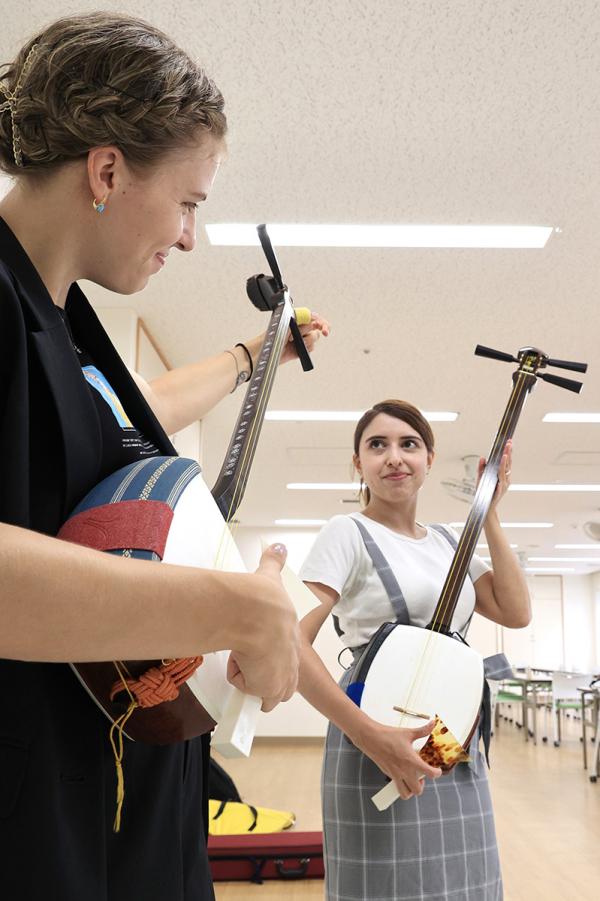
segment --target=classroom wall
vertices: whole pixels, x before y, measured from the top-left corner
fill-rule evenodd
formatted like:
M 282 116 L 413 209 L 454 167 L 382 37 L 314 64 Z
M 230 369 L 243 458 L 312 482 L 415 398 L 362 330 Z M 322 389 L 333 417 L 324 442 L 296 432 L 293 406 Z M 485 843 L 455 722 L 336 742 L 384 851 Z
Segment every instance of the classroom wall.
M 109 335 L 119 354 L 129 368 L 136 371 L 147 381 L 157 378 L 169 370 L 168 364 L 160 354 L 148 331 L 133 309 L 124 307 L 102 307 L 95 310 L 103 326 Z M 202 431 L 200 421 L 191 424 L 176 434 L 169 436 L 179 455 L 200 461 L 202 449 Z
M 596 624 L 594 590 L 592 576 L 586 575 L 564 575 L 563 580 L 565 669 L 584 672 L 597 670 L 600 666 L 595 631 Z
M 287 562 L 291 569 L 297 573 L 318 532 L 298 529 L 286 531 L 275 527 L 271 530 L 263 530 L 239 526 L 235 533 L 235 539 L 248 570 L 255 569 L 261 554 L 263 543 L 283 542 L 288 550 Z M 327 725 L 326 719 L 299 695 L 295 695 L 292 699 L 268 714 L 262 714 L 257 731 L 258 736 L 325 736 Z M 337 658 L 344 646 L 335 631 L 330 617 L 321 630 L 315 642 L 314 647 L 334 679 L 338 681 L 344 671 Z M 345 664 L 351 658 L 348 652 L 344 652 Z
M 594 660 L 600 672 L 600 571 L 591 575 L 592 593 L 592 607 L 594 623 L 593 625 L 594 655 Z
M 550 669 L 554 668 L 584 672 L 600 669 L 597 614 L 596 609 L 600 603 L 594 596 L 593 575 L 537 575 L 528 578 L 532 605 L 532 620 L 529 626 L 521 630 L 502 629 L 503 650 L 514 665 L 527 665 Z M 600 596 L 600 589 L 595 593 Z

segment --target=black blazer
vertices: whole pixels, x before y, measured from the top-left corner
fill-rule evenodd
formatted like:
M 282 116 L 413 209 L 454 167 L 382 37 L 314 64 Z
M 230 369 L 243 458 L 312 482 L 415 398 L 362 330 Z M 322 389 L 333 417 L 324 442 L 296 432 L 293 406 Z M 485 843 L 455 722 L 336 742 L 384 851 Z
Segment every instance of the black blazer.
M 74 506 L 98 482 L 100 429 L 96 410 L 61 318 L 41 280 L 22 247 L 5 223 L 0 219 L 0 458 L 10 477 L 0 480 L 0 517 L 3 521 L 27 527 L 38 527 L 31 510 L 37 505 L 31 495 L 31 476 L 44 467 L 43 457 L 50 452 L 56 467 L 52 477 L 62 486 L 61 507 L 52 513 L 58 518 L 54 529 L 42 529 L 55 533 Z M 162 454 L 175 455 L 176 451 L 134 382 L 83 293 L 75 283 L 68 294 L 67 309 L 75 340 L 79 339 L 101 370 L 106 373 L 132 421 L 159 449 Z M 36 431 L 34 437 L 41 440 L 32 442 L 32 424 Z
M 187 901 L 213 898 L 207 863 L 202 812 L 206 804 L 202 785 L 207 785 L 208 741 L 203 740 L 162 748 L 127 742 L 124 765 L 126 793 L 121 833 L 111 832 L 115 809 L 115 768 L 108 740 L 108 722 L 65 665 L 0 660 L 0 897 L 55 901 Z M 73 508 L 97 482 L 100 463 L 100 428 L 96 410 L 61 317 L 27 255 L 6 224 L 0 220 L 0 521 L 54 534 Z M 73 333 L 109 379 L 133 423 L 166 455 L 176 452 L 139 391 L 81 290 L 73 285 L 66 304 Z

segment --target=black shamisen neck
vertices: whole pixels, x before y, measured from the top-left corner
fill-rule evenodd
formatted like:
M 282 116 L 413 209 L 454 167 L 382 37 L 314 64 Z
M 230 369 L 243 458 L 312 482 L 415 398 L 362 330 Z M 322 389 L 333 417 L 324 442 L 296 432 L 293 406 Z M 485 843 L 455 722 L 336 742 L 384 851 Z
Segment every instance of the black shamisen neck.
M 225 520 L 230 521 L 235 514 L 243 495 L 263 423 L 266 409 L 279 363 L 287 338 L 291 318 L 294 314 L 287 292 L 283 292 L 282 300 L 272 313 L 266 335 L 245 396 L 221 470 L 212 491 L 213 496 Z
M 452 620 L 469 568 L 475 549 L 496 489 L 498 473 L 506 442 L 513 437 L 518 420 L 528 395 L 535 384 L 537 370 L 542 363 L 544 356 L 533 349 L 528 348 L 520 362 L 520 367 L 513 375 L 513 388 L 505 410 L 486 465 L 479 481 L 473 504 L 464 527 L 447 576 L 431 621 L 428 627 L 435 631 L 450 633 Z

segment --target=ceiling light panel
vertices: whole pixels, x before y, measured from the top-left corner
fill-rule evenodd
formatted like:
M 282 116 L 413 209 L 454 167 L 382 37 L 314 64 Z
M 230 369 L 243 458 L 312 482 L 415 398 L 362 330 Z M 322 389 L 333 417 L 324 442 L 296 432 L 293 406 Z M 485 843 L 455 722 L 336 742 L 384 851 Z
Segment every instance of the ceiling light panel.
M 533 529 L 538 528 L 550 528 L 554 526 L 554 523 L 546 522 L 501 522 L 501 526 L 504 528 L 529 528 Z M 464 528 L 466 522 L 453 522 L 448 525 L 457 528 Z
M 525 492 L 543 492 L 547 493 L 562 492 L 600 492 L 600 484 L 559 484 L 552 483 L 548 484 L 511 484 L 508 491 Z
M 542 422 L 566 423 L 600 423 L 600 413 L 593 413 L 549 413 L 544 416 Z
M 279 526 L 300 527 L 317 527 L 325 525 L 328 521 L 325 519 L 294 519 L 278 519 L 274 521 L 274 524 Z
M 361 487 L 358 482 L 352 483 L 329 483 L 323 482 L 321 483 L 288 483 L 286 487 L 291 490 L 329 490 L 344 491 L 357 490 Z
M 327 411 L 305 410 L 269 410 L 265 415 L 265 420 L 272 421 L 333 421 L 355 422 L 359 420 L 365 411 Z M 421 411 L 424 417 L 431 422 L 456 421 L 459 414 L 455 412 L 445 411 L 437 411 L 431 412 Z
M 531 562 L 541 563 L 545 562 L 564 563 L 577 563 L 600 564 L 600 558 L 570 557 L 552 557 L 532 556 L 527 558 Z
M 600 544 L 586 543 L 588 544 L 555 544 L 555 549 L 576 550 L 584 550 L 582 549 L 592 550 L 596 552 L 600 551 Z
M 508 249 L 543 249 L 553 229 L 547 226 L 467 225 L 413 225 L 409 224 L 393 225 L 323 224 L 268 224 L 269 236 L 275 246 L 373 247 Z M 210 244 L 217 245 L 253 246 L 259 244 L 255 223 L 219 223 L 205 225 Z

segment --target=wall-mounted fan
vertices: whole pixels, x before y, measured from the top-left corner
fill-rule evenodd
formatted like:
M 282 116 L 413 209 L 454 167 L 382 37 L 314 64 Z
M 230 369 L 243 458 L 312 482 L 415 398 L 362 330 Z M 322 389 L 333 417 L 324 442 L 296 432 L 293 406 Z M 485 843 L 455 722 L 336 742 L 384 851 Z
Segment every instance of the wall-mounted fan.
M 480 457 L 474 454 L 471 454 L 461 457 L 464 468 L 464 476 L 461 478 L 451 478 L 442 480 L 441 484 L 449 495 L 456 499 L 463 501 L 470 504 L 473 500 L 476 490 L 478 465 Z
M 588 521 L 583 524 L 583 530 L 588 537 L 595 541 L 600 542 L 600 522 Z

